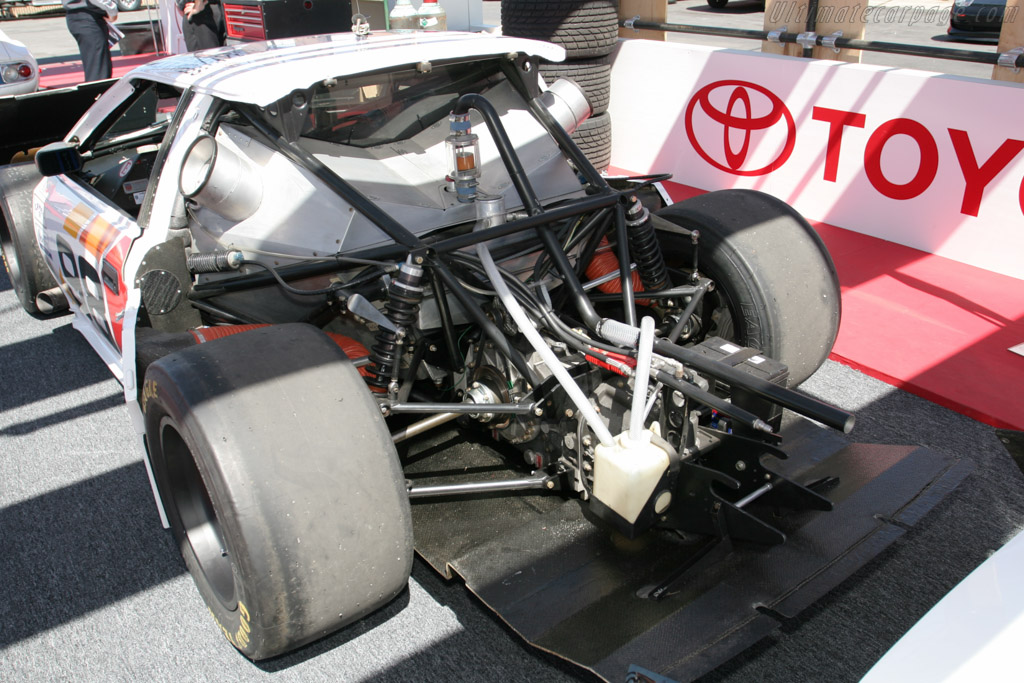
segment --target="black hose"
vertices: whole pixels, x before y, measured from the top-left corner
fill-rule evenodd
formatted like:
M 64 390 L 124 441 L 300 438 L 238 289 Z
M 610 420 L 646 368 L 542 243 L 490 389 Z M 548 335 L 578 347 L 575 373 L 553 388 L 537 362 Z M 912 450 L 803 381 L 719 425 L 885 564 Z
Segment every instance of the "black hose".
M 345 288 L 341 285 L 335 285 L 325 288 L 313 290 L 306 290 L 290 286 L 280 275 L 275 267 L 268 265 L 258 261 L 245 259 L 241 261 L 241 265 L 253 265 L 264 269 L 270 273 L 281 288 L 293 294 L 305 296 L 316 296 L 327 295 Z
M 459 356 L 453 322 L 443 285 L 434 269 L 430 269 L 429 273 L 432 289 L 434 294 L 442 324 L 442 330 L 449 362 L 455 372 L 463 372 L 464 366 Z
M 580 277 L 584 274 L 599 246 L 602 239 L 607 232 L 612 216 L 607 210 L 601 212 L 602 220 L 595 231 L 591 233 L 590 237 L 581 250 L 577 264 L 576 272 Z
M 556 268 L 563 278 L 563 282 L 567 287 L 575 307 L 585 324 L 592 330 L 596 331 L 600 324 L 601 320 L 586 292 L 583 288 L 572 266 L 550 228 L 540 227 L 538 233 L 546 249 Z
M 533 387 L 540 387 L 540 379 L 536 372 L 529 366 L 520 351 L 510 345 L 508 340 L 491 320 L 485 315 L 476 302 L 443 263 L 435 259 L 430 265 L 440 278 L 442 282 L 457 298 L 465 311 L 491 340 L 499 351 L 509 358 L 518 371 L 524 376 Z
M 616 224 L 617 247 L 622 299 L 625 319 L 628 324 L 634 327 L 638 327 L 634 298 L 627 229 L 624 206 L 620 203 L 616 208 L 615 220 Z

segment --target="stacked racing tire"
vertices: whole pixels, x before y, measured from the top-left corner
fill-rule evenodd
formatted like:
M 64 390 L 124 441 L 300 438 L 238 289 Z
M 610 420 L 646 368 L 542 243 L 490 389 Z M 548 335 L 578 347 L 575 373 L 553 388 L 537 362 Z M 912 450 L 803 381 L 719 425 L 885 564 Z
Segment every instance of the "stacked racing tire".
M 607 112 L 610 96 L 611 53 L 616 43 L 618 34 L 618 0 L 503 0 L 501 9 L 502 29 L 504 35 L 548 41 L 562 46 L 566 51 L 566 61 L 561 63 L 541 63 L 540 73 L 548 85 L 560 78 L 568 78 L 581 87 L 590 102 L 593 114 L 571 136 L 596 169 L 603 170 L 609 166 L 611 151 L 611 120 Z

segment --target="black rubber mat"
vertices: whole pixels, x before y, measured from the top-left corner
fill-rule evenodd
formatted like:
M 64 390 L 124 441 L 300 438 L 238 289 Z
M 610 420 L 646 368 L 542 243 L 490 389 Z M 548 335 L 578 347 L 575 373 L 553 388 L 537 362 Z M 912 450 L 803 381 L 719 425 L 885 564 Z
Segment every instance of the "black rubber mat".
M 955 459 L 924 448 L 854 444 L 805 420 L 792 420 L 783 431 L 789 460 L 773 462 L 772 469 L 804 484 L 835 476 L 840 483 L 824 494 L 835 503 L 834 511 L 799 513 L 777 521 L 789 538 L 785 544 L 769 548 L 720 542 L 667 589 L 661 601 L 648 597 L 652 590 L 708 546 L 707 539 L 686 537 L 670 532 L 652 532 L 632 541 L 588 519 L 584 503 L 554 495 L 522 494 L 413 502 L 415 548 L 430 565 L 448 577 L 460 576 L 472 592 L 531 644 L 589 669 L 609 681 L 624 681 L 638 667 L 678 681 L 691 680 L 713 669 L 781 626 L 779 618 L 795 616 L 879 553 L 932 508 L 965 477 L 971 468 Z M 452 429 L 415 446 L 406 457 L 406 475 L 426 482 L 459 474 L 470 480 L 506 479 L 512 474 L 501 455 Z

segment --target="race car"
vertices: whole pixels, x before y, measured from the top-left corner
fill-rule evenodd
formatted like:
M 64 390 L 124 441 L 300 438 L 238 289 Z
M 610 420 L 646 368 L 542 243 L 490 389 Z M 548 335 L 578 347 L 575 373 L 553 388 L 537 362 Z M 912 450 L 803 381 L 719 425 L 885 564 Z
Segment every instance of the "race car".
M 0 29 L 0 96 L 17 95 L 35 92 L 38 87 L 39 77 L 39 71 L 37 61 L 25 45 L 19 41 L 12 39 Z
M 542 82 L 537 62 L 562 60 L 563 48 L 534 40 L 459 33 L 407 35 L 361 31 L 226 47 L 159 60 L 136 69 L 107 91 L 63 139 L 36 152 L 35 164 L 0 167 L 3 255 L 20 301 L 29 314 L 48 315 L 70 308 L 76 327 L 123 385 L 130 414 L 145 445 L 155 499 L 219 628 L 232 645 L 254 660 L 286 653 L 359 619 L 395 597 L 408 582 L 414 551 L 410 501 L 503 495 L 524 490 L 576 501 L 590 522 L 628 540 L 662 534 L 781 544 L 792 530 L 779 522 L 779 509 L 827 512 L 833 505 L 816 486 L 800 484 L 763 462 L 786 455 L 778 448 L 782 407 L 844 432 L 853 426 L 853 415 L 792 390 L 824 363 L 841 320 L 839 286 L 829 253 L 808 223 L 784 202 L 756 191 L 726 190 L 665 206 L 656 187 L 662 176 L 612 177 L 598 172 L 569 137 L 591 112 L 585 96 L 571 81 Z M 423 479 L 397 447 L 450 423 L 501 452 L 515 476 L 483 477 L 476 470 Z

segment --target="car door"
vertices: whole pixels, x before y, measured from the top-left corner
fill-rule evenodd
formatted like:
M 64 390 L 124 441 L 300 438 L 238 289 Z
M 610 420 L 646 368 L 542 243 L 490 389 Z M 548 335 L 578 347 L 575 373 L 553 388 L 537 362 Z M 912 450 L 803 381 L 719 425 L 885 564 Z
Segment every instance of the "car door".
M 151 176 L 180 95 L 179 91 L 163 84 L 138 81 L 91 131 L 80 131 L 79 151 L 84 163 L 79 171 L 45 178 L 36 193 L 36 230 L 44 255 L 75 312 L 94 335 L 86 333 L 86 337 L 108 361 L 120 356 L 122 345 L 122 326 L 128 295 L 123 268 L 130 244 L 142 233 L 138 220 L 140 210 L 155 188 L 156 182 Z

